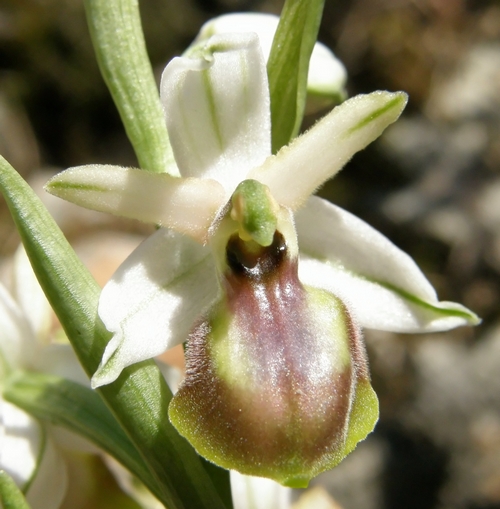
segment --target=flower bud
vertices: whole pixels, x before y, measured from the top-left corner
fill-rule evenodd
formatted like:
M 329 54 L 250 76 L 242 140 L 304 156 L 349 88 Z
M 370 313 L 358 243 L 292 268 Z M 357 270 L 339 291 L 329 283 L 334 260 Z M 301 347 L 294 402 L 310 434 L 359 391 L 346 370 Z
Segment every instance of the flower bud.
M 295 233 L 289 210 L 281 208 L 277 215 L 277 228 L 268 246 L 240 237 L 237 226 L 225 239 L 225 257 L 221 265 L 221 299 L 191 331 L 187 345 L 187 374 L 170 406 L 169 413 L 172 423 L 202 456 L 219 465 L 248 475 L 268 477 L 288 486 L 305 488 L 312 477 L 338 464 L 374 427 L 378 414 L 378 402 L 370 384 L 365 351 L 360 332 L 343 301 L 326 291 L 302 285 L 298 278 L 298 251 Z M 222 232 L 231 230 L 227 224 L 218 229 Z

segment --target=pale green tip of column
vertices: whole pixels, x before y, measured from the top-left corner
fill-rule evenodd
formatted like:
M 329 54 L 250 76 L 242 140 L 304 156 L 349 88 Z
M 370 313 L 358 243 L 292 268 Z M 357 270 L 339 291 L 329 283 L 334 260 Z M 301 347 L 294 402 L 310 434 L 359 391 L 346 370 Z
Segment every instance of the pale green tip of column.
M 232 201 L 231 218 L 239 223 L 239 237 L 245 241 L 253 241 L 262 246 L 266 247 L 272 244 L 277 225 L 277 214 L 279 207 L 271 195 L 268 187 L 255 180 L 245 180 L 239 184 L 232 196 Z

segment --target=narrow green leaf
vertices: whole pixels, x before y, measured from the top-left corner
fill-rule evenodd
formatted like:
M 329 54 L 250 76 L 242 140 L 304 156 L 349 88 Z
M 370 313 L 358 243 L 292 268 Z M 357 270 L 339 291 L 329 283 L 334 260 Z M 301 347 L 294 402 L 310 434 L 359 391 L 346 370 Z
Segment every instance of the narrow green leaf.
M 0 157 L 0 187 L 17 227 L 38 279 L 87 373 L 94 374 L 110 335 L 97 315 L 97 308 L 100 289 L 95 281 L 77 257 L 50 215 L 33 191 L 4 159 Z M 137 364 L 124 370 L 121 376 L 113 383 L 100 389 L 100 394 L 142 457 L 162 492 L 160 499 L 169 509 L 223 509 L 224 505 L 194 449 L 177 432 L 169 422 L 167 410 L 172 394 L 153 360 Z M 145 485 L 152 485 L 153 481 L 141 478 Z
M 166 172 L 176 167 L 169 141 L 158 91 L 146 49 L 137 0 L 84 0 L 90 33 L 101 72 L 119 112 L 129 138 L 134 148 L 141 167 L 156 172 Z
M 324 4 L 324 0 L 286 0 L 275 36 L 267 66 L 271 100 L 272 142 L 272 150 L 274 154 L 298 134 L 302 122 L 307 94 L 307 78 L 311 53 L 316 42 Z
M 11 477 L 4 471 L 0 469 L 0 506 L 4 509 L 31 509 L 24 496 Z
M 3 393 L 3 397 L 40 420 L 44 420 L 64 427 L 83 436 L 91 441 L 114 457 L 140 479 L 151 483 L 147 486 L 155 496 L 161 497 L 161 489 L 149 473 L 148 468 L 132 443 L 108 409 L 99 395 L 94 391 L 74 382 L 52 375 L 41 373 L 16 373 L 7 383 Z

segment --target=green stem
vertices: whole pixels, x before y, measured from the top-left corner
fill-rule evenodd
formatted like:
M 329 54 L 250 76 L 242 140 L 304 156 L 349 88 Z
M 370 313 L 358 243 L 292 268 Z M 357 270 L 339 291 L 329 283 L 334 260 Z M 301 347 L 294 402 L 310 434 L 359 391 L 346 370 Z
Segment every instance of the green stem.
M 102 75 L 109 89 L 135 151 L 141 167 L 156 172 L 176 172 L 176 167 L 171 150 L 158 91 L 148 56 L 141 24 L 138 0 L 84 0 L 90 33 Z
M 288 144 L 298 133 L 302 122 L 307 95 L 307 79 L 310 57 L 316 41 L 324 5 L 324 0 L 286 0 L 274 39 L 267 67 L 268 71 L 271 103 L 272 139 L 272 150 L 274 154 L 283 146 Z

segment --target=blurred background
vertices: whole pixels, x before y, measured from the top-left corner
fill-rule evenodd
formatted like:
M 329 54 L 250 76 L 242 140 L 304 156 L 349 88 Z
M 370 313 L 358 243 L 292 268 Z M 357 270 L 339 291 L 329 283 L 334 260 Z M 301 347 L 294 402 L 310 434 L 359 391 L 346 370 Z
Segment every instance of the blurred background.
M 319 193 L 371 223 L 416 260 L 438 291 L 441 299 L 461 302 L 483 317 L 482 325 L 439 334 L 403 335 L 366 331 L 373 381 L 381 402 L 381 418 L 375 432 L 337 468 L 313 481 L 326 487 L 342 509 L 500 509 L 500 2 L 491 0 L 327 0 L 319 37 L 344 63 L 349 73 L 349 96 L 379 89 L 408 91 L 411 100 L 401 120 L 388 129 L 382 138 L 359 154 Z M 95 162 L 136 166 L 136 160 L 95 62 L 81 0 L 2 0 L 0 7 L 0 153 L 42 194 L 41 185 L 54 173 L 70 166 Z M 227 12 L 250 10 L 280 14 L 282 0 L 140 0 L 143 23 L 150 56 L 158 78 L 167 62 L 190 43 L 205 20 Z M 44 195 L 44 200 L 81 256 L 102 284 L 139 241 L 152 231 L 148 226 L 86 211 Z M 6 261 L 20 241 L 4 203 L 0 200 L 0 261 Z M 306 118 L 305 125 L 310 125 L 316 118 Z

